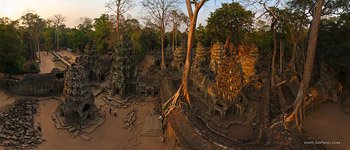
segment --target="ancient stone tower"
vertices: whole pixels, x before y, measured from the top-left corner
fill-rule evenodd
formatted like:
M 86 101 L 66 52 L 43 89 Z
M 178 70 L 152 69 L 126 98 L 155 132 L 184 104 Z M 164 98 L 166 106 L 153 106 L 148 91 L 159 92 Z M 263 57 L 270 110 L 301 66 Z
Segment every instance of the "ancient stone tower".
M 174 52 L 173 54 L 174 56 L 173 67 L 178 70 L 182 70 L 182 69 L 184 65 L 184 51 L 183 47 L 177 47 Z
M 238 48 L 238 59 L 242 67 L 244 83 L 248 83 L 256 77 L 255 74 L 255 65 L 258 59 L 259 55 L 258 48 L 254 46 L 250 45 L 240 45 Z
M 228 109 L 234 107 L 234 111 L 235 110 L 241 109 L 241 106 L 236 104 L 236 98 L 243 86 L 243 73 L 240 64 L 234 61 L 234 58 L 224 57 L 222 61 L 219 65 L 217 70 L 217 74 L 215 78 L 217 86 L 216 92 L 215 92 L 218 98 L 219 99 L 214 99 L 214 106 L 213 110 L 220 112 L 221 117 L 225 117 L 225 115 Z
M 130 50 L 124 47 L 120 47 L 116 49 L 114 54 L 113 57 L 112 70 L 112 78 L 111 85 L 112 87 L 111 92 L 111 96 L 116 96 L 121 99 L 124 99 L 126 95 L 127 85 L 128 87 L 130 77 L 131 77 L 130 71 L 132 66 L 131 62 L 132 62 L 130 54 Z
M 194 71 L 204 73 L 204 71 L 206 68 L 207 63 L 209 63 L 209 59 L 208 57 L 209 51 L 205 49 L 203 45 L 200 42 L 198 43 L 197 44 L 194 62 Z
M 95 117 L 96 107 L 94 103 L 94 97 L 89 84 L 89 80 L 83 66 L 79 64 L 80 58 L 77 58 L 76 63 L 71 65 L 65 76 L 65 80 L 63 94 L 63 99 L 60 103 L 60 115 L 65 118 L 65 123 L 72 124 L 77 123 L 81 125 L 85 125 L 89 120 Z
M 219 43 L 214 44 L 211 50 L 211 56 L 210 67 L 214 74 L 218 73 L 217 72 L 218 67 L 221 63 L 223 59 L 226 55 L 225 48 L 224 50 L 224 46 L 223 44 L 218 42 Z

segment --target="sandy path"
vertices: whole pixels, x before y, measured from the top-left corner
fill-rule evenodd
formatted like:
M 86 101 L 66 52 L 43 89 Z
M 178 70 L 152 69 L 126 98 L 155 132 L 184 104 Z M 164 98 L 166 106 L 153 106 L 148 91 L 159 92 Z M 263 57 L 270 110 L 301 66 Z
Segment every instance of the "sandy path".
M 91 139 L 90 141 L 86 141 L 79 137 L 74 139 L 67 131 L 63 130 L 57 130 L 54 126 L 53 122 L 51 119 L 51 115 L 55 110 L 58 104 L 58 100 L 48 99 L 50 100 L 40 101 L 40 112 L 36 120 L 42 124 L 42 128 L 46 141 L 37 148 L 39 150 L 81 150 L 79 149 L 88 150 L 107 150 L 136 149 L 140 149 L 163 150 L 170 149 L 168 145 L 164 143 L 161 143 L 158 137 L 147 137 L 141 136 L 142 128 L 145 116 L 148 114 L 153 106 L 149 102 L 145 102 L 138 105 L 132 106 L 137 108 L 137 119 L 132 131 L 123 128 L 123 124 L 122 120 L 128 111 L 131 107 L 124 109 L 117 109 L 118 117 L 110 116 L 112 115 L 107 114 L 106 122 L 90 135 Z
M 51 53 L 43 52 L 39 52 L 41 61 L 40 66 L 40 74 L 50 73 L 55 66 L 54 62 L 52 60 L 53 57 Z
M 341 110 L 340 106 L 337 104 L 327 103 L 319 106 L 314 109 L 305 119 L 304 128 L 308 136 L 312 137 L 318 141 L 326 141 L 335 142 L 339 141 L 341 144 L 327 145 L 322 145 L 328 149 L 350 149 L 350 116 L 345 115 Z

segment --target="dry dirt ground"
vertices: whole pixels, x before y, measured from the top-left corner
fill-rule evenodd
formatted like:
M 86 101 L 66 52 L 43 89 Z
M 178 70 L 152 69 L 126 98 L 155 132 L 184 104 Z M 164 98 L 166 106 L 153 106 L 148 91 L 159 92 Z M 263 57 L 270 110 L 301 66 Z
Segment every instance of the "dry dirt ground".
M 54 62 L 52 60 L 53 57 L 51 53 L 43 52 L 39 52 L 41 61 L 40 66 L 40 74 L 50 73 L 55 66 Z
M 48 53 L 43 51 L 38 53 L 40 54 L 41 63 L 39 64 L 40 68 L 40 74 L 44 74 L 49 73 L 51 72 L 53 68 L 57 68 L 61 70 L 65 70 L 66 68 L 63 64 L 58 61 L 54 62 L 53 61 L 53 55 L 50 53 Z M 73 63 L 75 62 L 76 56 L 74 53 L 64 50 L 61 51 L 57 53 L 63 57 L 67 57 L 68 58 L 68 62 Z
M 74 138 L 66 130 L 56 129 L 52 120 L 51 116 L 57 107 L 60 101 L 53 99 L 48 99 L 40 101 L 39 108 L 39 113 L 36 118 L 36 123 L 40 123 L 43 131 L 43 135 L 46 140 L 45 142 L 38 146 L 37 150 L 120 150 L 124 149 L 129 150 L 139 149 L 162 150 L 170 149 L 169 145 L 160 141 L 159 137 L 147 137 L 141 135 L 144 121 L 146 115 L 148 115 L 153 107 L 153 102 L 144 102 L 137 105 L 131 106 L 127 108 L 120 108 L 116 109 L 118 115 L 119 116 L 115 117 L 109 114 L 109 111 L 106 111 L 106 120 L 103 125 L 99 127 L 90 135 L 91 139 L 89 142 L 79 137 Z M 137 111 L 137 118 L 136 122 L 132 128 L 132 130 L 122 128 L 124 127 L 123 119 L 126 114 L 128 110 L 136 107 Z M 106 105 L 105 109 L 109 109 Z
M 341 111 L 339 104 L 329 102 L 318 106 L 312 112 L 307 115 L 304 124 L 304 129 L 308 137 L 312 137 L 316 141 L 323 142 L 321 141 L 328 142 L 340 142 L 340 144 L 322 144 L 325 148 L 330 149 L 350 149 L 350 117 Z

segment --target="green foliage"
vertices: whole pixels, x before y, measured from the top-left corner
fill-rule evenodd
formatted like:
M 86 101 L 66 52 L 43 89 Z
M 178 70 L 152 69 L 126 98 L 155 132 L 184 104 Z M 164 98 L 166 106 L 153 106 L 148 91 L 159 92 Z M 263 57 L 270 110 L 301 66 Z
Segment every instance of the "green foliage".
M 103 14 L 98 18 L 93 19 L 95 20 L 95 21 L 93 25 L 95 31 L 93 35 L 93 39 L 94 45 L 95 45 L 98 52 L 104 54 L 111 50 L 115 47 L 116 41 L 116 37 L 113 33 L 113 25 L 109 19 L 109 15 L 107 14 Z
M 211 40 L 206 27 L 201 24 L 199 24 L 196 30 L 195 43 L 200 42 L 204 45 L 202 46 L 209 47 L 213 44 L 213 40 L 212 42 Z
M 0 24 L 0 71 L 9 74 L 14 74 L 22 72 L 24 60 L 23 53 L 23 42 L 21 38 L 20 33 L 16 30 L 14 26 L 5 24 Z
M 326 19 L 322 20 L 320 29 L 319 38 L 318 42 L 317 47 L 319 51 L 319 55 L 324 58 L 324 59 L 328 65 L 332 66 L 333 69 L 338 70 L 349 73 L 350 67 L 350 13 L 346 13 L 348 14 L 343 14 L 339 17 Z
M 45 20 L 41 18 L 38 14 L 32 13 L 28 13 L 24 15 L 21 18 L 22 23 L 26 28 L 23 30 L 27 37 L 27 40 L 24 41 L 24 43 L 28 49 L 28 55 L 27 57 L 32 59 L 33 61 L 36 57 L 35 52 L 40 49 L 40 40 L 41 33 L 46 24 Z
M 53 49 L 54 38 L 55 34 L 54 32 L 55 32 L 54 28 L 50 27 L 48 27 L 44 29 L 42 36 L 43 36 L 44 44 L 44 49 L 45 51 L 49 51 Z
M 239 42 L 239 37 L 241 37 L 245 32 L 250 31 L 252 26 L 254 14 L 250 11 L 249 10 L 245 10 L 239 3 L 235 2 L 231 3 L 226 3 L 222 4 L 222 7 L 218 9 L 213 13 L 211 13 L 209 18 L 208 19 L 208 26 L 207 24 L 209 34 L 214 37 L 214 42 L 217 41 L 225 41 L 226 37 L 231 36 L 229 37 L 233 36 L 234 41 Z

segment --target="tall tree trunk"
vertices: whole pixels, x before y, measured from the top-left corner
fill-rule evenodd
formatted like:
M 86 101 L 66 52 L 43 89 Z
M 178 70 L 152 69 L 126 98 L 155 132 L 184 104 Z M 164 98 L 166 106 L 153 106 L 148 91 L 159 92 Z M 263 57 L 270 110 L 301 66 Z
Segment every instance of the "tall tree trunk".
M 315 11 L 312 22 L 311 21 L 310 32 L 308 41 L 307 54 L 306 61 L 304 67 L 304 71 L 302 80 L 299 88 L 298 93 L 294 102 L 294 109 L 292 113 L 285 119 L 285 128 L 287 128 L 287 123 L 294 120 L 299 131 L 301 131 L 303 121 L 304 111 L 303 109 L 304 105 L 303 101 L 305 96 L 308 91 L 309 86 L 311 78 L 314 62 L 316 50 L 316 46 L 317 42 L 319 28 L 322 9 L 323 4 L 325 0 L 318 0 L 315 7 Z
M 185 99 L 189 99 L 189 94 L 188 90 L 189 82 L 188 83 L 190 73 L 191 71 L 192 58 L 191 57 L 192 50 L 194 37 L 195 35 L 195 29 L 197 20 L 198 12 L 193 14 L 193 18 L 191 18 L 190 29 L 189 29 L 187 45 L 187 50 L 186 59 L 184 67 L 184 70 L 182 78 L 182 82 L 181 84 L 183 87 L 184 96 L 188 97 Z
M 228 35 L 226 38 L 225 45 L 224 46 L 224 50 L 227 50 L 229 48 L 231 41 L 230 43 L 231 39 L 231 35 Z
M 206 1 L 207 0 L 200 0 L 200 2 L 195 1 L 191 2 L 190 0 L 186 0 L 186 4 L 189 15 L 190 21 L 190 29 L 188 34 L 187 45 L 187 51 L 183 74 L 181 83 L 179 88 L 172 98 L 170 98 L 167 102 L 163 104 L 163 109 L 165 109 L 164 113 L 166 118 L 169 115 L 178 103 L 179 96 L 182 94 L 185 98 L 189 105 L 190 105 L 189 84 L 189 78 L 191 70 L 191 63 L 192 59 L 191 56 L 192 48 L 195 32 L 197 18 L 199 11 Z M 194 12 L 192 9 L 191 3 L 194 3 L 195 7 L 195 8 Z M 170 107 L 168 104 L 171 102 L 171 103 Z
M 34 55 L 34 51 L 33 44 L 31 43 L 33 43 L 31 38 L 29 39 L 30 53 L 30 59 L 34 61 L 35 59 Z
M 39 38 L 38 36 L 36 40 L 37 46 L 37 52 L 35 52 L 39 55 L 38 56 L 39 63 L 41 63 L 40 54 L 40 47 Z
M 56 50 L 59 50 L 59 39 L 58 30 L 58 26 L 56 29 Z
M 295 61 L 296 57 L 297 46 L 297 42 L 293 42 L 292 47 L 292 56 L 291 60 L 289 64 L 289 68 L 290 68 L 295 71 L 296 67 Z
M 165 69 L 165 53 L 164 44 L 165 32 L 164 34 L 165 30 L 164 32 L 165 28 L 164 30 L 164 25 L 162 25 L 161 30 L 161 51 L 162 55 L 161 53 L 162 57 L 161 64 L 161 69 Z
M 283 74 L 283 63 L 284 49 L 284 43 L 282 39 L 280 41 L 280 65 L 279 70 L 280 68 L 279 72 L 282 77 Z
M 271 23 L 271 28 L 273 39 L 273 53 L 271 67 L 271 86 L 273 87 L 275 84 L 275 80 L 276 68 L 275 66 L 276 62 L 277 48 L 277 44 L 276 31 L 275 26 L 277 22 L 277 21 L 274 17 L 272 24 Z
M 117 4 L 116 3 L 117 8 L 116 14 L 117 12 L 116 17 L 116 34 L 119 36 L 118 32 L 119 34 L 119 26 L 120 12 L 120 6 L 119 8 L 120 4 L 120 0 L 116 0 L 118 1 L 116 2 Z
M 174 24 L 173 32 L 172 45 L 172 52 L 176 51 L 175 50 L 175 26 Z

